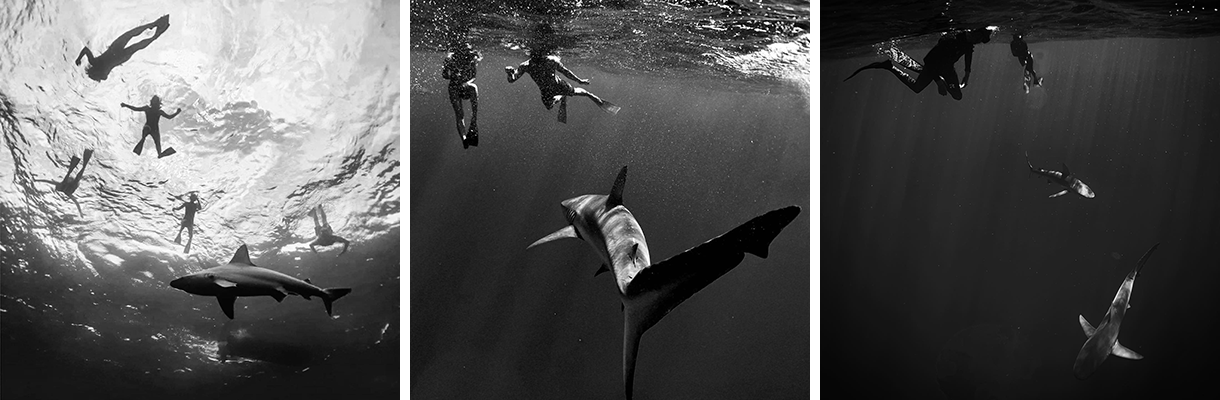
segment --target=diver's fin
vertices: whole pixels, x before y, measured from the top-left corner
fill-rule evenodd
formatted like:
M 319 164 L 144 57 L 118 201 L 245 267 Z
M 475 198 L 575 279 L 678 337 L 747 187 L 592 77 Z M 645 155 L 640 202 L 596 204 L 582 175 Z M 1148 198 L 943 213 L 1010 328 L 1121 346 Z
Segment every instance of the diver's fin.
M 599 105 L 602 110 L 612 115 L 616 115 L 621 109 L 621 107 L 616 105 L 611 102 L 603 100 Z
M 175 149 L 171 147 L 167 148 L 163 151 L 163 152 L 158 155 L 158 158 L 163 158 L 172 155 L 176 153 Z
M 617 176 L 610 193 L 606 202 L 606 209 L 610 209 L 623 204 L 623 192 L 625 184 L 627 171 L 627 166 L 623 166 L 620 170 L 619 174 Z
M 245 265 L 254 266 L 251 261 L 249 257 L 247 246 L 243 244 L 243 245 L 238 248 L 235 253 L 229 264 L 238 264 Z
M 142 137 L 135 147 L 134 146 L 133 152 L 137 155 L 141 155 L 142 151 L 142 148 L 145 141 L 145 137 Z
M 1139 360 L 1143 358 L 1143 356 L 1123 346 L 1116 340 L 1111 350 L 1111 353 L 1116 356 L 1133 360 Z
M 93 149 L 88 149 L 84 151 L 83 156 L 83 160 L 81 166 L 82 171 L 87 166 L 90 161 L 94 151 Z
M 598 270 L 595 272 L 594 277 L 595 277 L 601 274 L 609 271 L 609 268 L 605 265 L 607 264 L 601 264 Z
M 561 98 L 557 114 L 557 118 L 558 122 L 565 123 L 566 125 L 567 119 L 567 97 L 565 96 Z
M 234 319 L 234 305 L 236 296 L 225 296 L 217 296 L 218 301 L 225 315 L 230 319 Z
M 1066 194 L 1070 191 L 1067 189 L 1065 189 L 1061 191 L 1056 193 L 1049 196 L 1049 198 L 1053 198 L 1061 196 Z
M 1083 315 L 1079 315 L 1079 322 L 1084 333 L 1088 337 L 1092 337 L 1095 332 L 1095 328 L 1087 321 Z
M 541 244 L 555 240 L 565 238 L 578 238 L 574 225 L 568 225 L 536 241 L 527 247 L 528 249 Z
M 70 174 L 79 164 L 81 160 L 81 158 L 80 157 L 73 155 L 70 161 L 68 172 Z
M 879 62 L 871 63 L 865 66 L 858 69 L 854 73 L 844 80 L 844 82 L 850 79 L 855 76 L 862 71 L 869 69 L 887 69 L 892 66 L 892 60 L 885 60 Z

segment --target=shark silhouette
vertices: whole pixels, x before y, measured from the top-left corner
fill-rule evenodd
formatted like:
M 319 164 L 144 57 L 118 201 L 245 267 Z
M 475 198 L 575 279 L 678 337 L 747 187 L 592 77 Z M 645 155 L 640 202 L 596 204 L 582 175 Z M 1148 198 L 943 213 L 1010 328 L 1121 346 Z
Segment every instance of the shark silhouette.
M 1063 172 L 1036 168 L 1028 161 L 1028 153 L 1026 152 L 1027 165 L 1030 171 L 1047 179 L 1048 183 L 1054 183 L 1065 188 L 1065 189 L 1047 197 L 1054 198 L 1073 192 L 1085 198 L 1094 198 L 1095 195 L 1091 188 L 1082 181 L 1072 175 L 1066 164 L 1062 164 Z
M 170 282 L 171 287 L 196 295 L 215 296 L 228 319 L 234 319 L 234 305 L 236 297 L 271 296 L 279 303 L 288 295 L 299 295 L 308 301 L 312 295 L 322 299 L 328 315 L 332 313 L 332 302 L 351 292 L 351 288 L 333 288 L 323 289 L 314 285 L 308 280 L 301 280 L 276 271 L 255 266 L 251 261 L 248 253 L 247 246 L 243 244 L 237 250 L 229 263 L 175 279 Z
M 770 243 L 801 212 L 798 206 L 784 207 L 759 216 L 717 237 L 659 263 L 652 264 L 642 230 L 633 215 L 622 203 L 627 169 L 625 165 L 620 171 L 609 195 L 582 195 L 561 202 L 569 225 L 533 243 L 528 248 L 562 238 L 581 238 L 594 249 L 604 263 L 594 276 L 607 271 L 613 271 L 623 307 L 624 319 L 623 369 L 626 398 L 631 399 L 636 358 L 640 339 L 645 332 L 681 303 L 738 265 L 747 252 L 766 259 Z
M 1122 321 L 1129 306 L 1129 300 L 1134 282 L 1141 269 L 1159 245 L 1158 242 L 1142 256 L 1137 265 L 1126 277 L 1122 283 L 1101 323 L 1095 328 L 1087 321 L 1083 315 L 1079 315 L 1079 322 L 1084 332 L 1088 338 L 1078 354 L 1073 369 L 1075 376 L 1079 379 L 1087 379 L 1101 365 L 1110 354 L 1134 360 L 1142 360 L 1143 356 L 1121 345 L 1117 339 Z

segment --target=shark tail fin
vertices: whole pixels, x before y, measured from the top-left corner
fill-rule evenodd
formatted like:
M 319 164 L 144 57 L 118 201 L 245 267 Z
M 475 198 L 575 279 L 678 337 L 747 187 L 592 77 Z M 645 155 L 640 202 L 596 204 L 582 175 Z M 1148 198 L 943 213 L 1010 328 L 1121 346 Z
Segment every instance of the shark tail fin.
M 351 288 L 328 288 L 324 290 L 325 296 L 321 296 L 328 315 L 332 315 L 332 303 L 336 300 L 346 295 L 351 292 Z
M 623 366 L 625 395 L 627 400 L 633 399 L 633 391 L 634 375 L 639 343 L 644 331 L 653 324 L 639 319 L 647 313 L 637 312 L 642 310 L 638 310 L 624 306 L 624 334 L 623 357 Z
M 1138 263 L 1133 272 L 1133 276 L 1137 276 L 1142 268 L 1146 263 L 1150 257 L 1153 252 L 1158 248 L 1160 243 L 1158 242 L 1151 247 L 1141 258 Z

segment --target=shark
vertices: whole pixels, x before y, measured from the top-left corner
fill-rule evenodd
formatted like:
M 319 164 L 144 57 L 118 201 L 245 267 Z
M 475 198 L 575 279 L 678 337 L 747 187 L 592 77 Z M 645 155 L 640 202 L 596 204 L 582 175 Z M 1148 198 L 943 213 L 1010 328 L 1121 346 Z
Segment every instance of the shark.
M 1070 170 L 1064 162 L 1062 165 L 1063 171 L 1046 170 L 1034 167 L 1029 161 L 1027 152 L 1025 153 L 1028 167 L 1031 172 L 1046 178 L 1048 183 L 1054 183 L 1066 189 L 1048 196 L 1050 198 L 1054 198 L 1073 192 L 1085 198 L 1094 198 L 1095 194 L 1088 185 L 1071 174 Z
M 303 280 L 272 270 L 256 266 L 250 261 L 247 246 L 243 244 L 236 251 L 229 263 L 177 278 L 170 282 L 171 287 L 196 295 L 216 297 L 225 315 L 230 319 L 234 319 L 234 304 L 237 297 L 271 296 L 279 303 L 288 295 L 299 295 L 308 301 L 313 295 L 322 299 L 328 315 L 332 315 L 332 303 L 351 292 L 351 288 L 331 288 L 323 289 L 314 285 L 307 279 Z
M 1088 338 L 1079 352 L 1073 367 L 1076 378 L 1083 380 L 1091 376 L 1110 354 L 1120 357 L 1135 360 L 1143 359 L 1143 356 L 1121 345 L 1117 339 L 1122 322 L 1126 312 L 1130 308 L 1129 301 L 1134 282 L 1140 271 L 1160 243 L 1156 243 L 1141 258 L 1136 266 L 1126 277 L 1120 286 L 1115 297 L 1100 324 L 1095 328 L 1087 321 L 1083 315 L 1079 315 L 1079 322 L 1083 331 Z
M 625 165 L 620 171 L 609 194 L 587 194 L 560 202 L 569 225 L 532 243 L 526 249 L 562 238 L 582 239 L 592 247 L 603 263 L 593 276 L 612 270 L 620 296 L 624 318 L 623 364 L 625 393 L 628 400 L 632 398 L 634 375 L 637 355 L 641 336 L 681 303 L 740 264 L 747 252 L 766 259 L 771 241 L 801 212 L 799 206 L 790 206 L 767 212 L 723 234 L 661 262 L 652 264 L 643 232 L 635 217 L 622 203 L 627 170 Z

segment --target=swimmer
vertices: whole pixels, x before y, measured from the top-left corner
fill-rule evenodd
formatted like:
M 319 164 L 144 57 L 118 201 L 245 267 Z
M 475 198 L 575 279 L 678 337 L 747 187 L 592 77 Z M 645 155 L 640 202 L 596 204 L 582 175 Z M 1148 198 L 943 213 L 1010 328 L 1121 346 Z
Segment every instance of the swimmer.
M 557 101 L 561 104 L 558 111 L 558 121 L 566 124 L 566 116 L 567 96 L 583 96 L 592 100 L 604 111 L 611 114 L 617 114 L 621 107 L 602 99 L 582 88 L 575 88 L 568 82 L 557 76 L 560 74 L 583 85 L 589 84 L 589 80 L 579 78 L 562 64 L 559 57 L 544 50 L 530 50 L 530 60 L 520 63 L 518 67 L 505 66 L 508 82 L 513 83 L 524 74 L 528 73 L 538 86 L 541 93 L 541 101 L 549 111 Z
M 1037 73 L 1034 70 L 1032 54 L 1029 52 L 1027 43 L 1023 40 L 1023 34 L 1013 33 L 1013 39 L 1010 43 L 1011 54 L 1016 57 L 1021 65 L 1024 67 L 1024 73 L 1023 86 L 1025 93 L 1029 93 L 1031 85 L 1038 86 L 1042 86 L 1042 78 L 1037 77 Z
M 166 148 L 164 152 L 161 149 L 159 126 L 159 118 L 164 117 L 168 119 L 174 119 L 181 111 L 180 107 L 174 114 L 166 114 L 161 108 L 161 101 L 159 97 L 155 95 L 150 100 L 150 105 L 142 107 L 135 107 L 122 102 L 121 105 L 134 111 L 144 112 L 146 116 L 146 123 L 143 128 L 142 137 L 133 150 L 135 154 L 140 155 L 146 138 L 150 136 L 153 138 L 157 153 L 159 158 L 165 157 L 177 153 L 172 147 Z
M 179 245 L 183 228 L 188 230 L 188 241 L 184 248 L 184 253 L 189 253 L 194 234 L 194 221 L 195 213 L 202 210 L 203 206 L 199 200 L 195 192 L 190 192 L 190 200 L 175 208 L 173 210 L 184 209 L 184 214 L 177 236 L 173 242 Z
M 321 205 L 317 205 L 310 213 L 314 220 L 316 238 L 309 246 L 313 252 L 317 253 L 315 246 L 320 246 L 324 247 L 339 243 L 343 243 L 343 249 L 340 255 L 344 254 L 348 249 L 349 241 L 334 234 L 326 219 L 325 213 Z
M 83 214 L 83 210 L 80 205 L 79 201 L 75 198 L 74 194 L 83 178 L 84 171 L 88 164 L 93 153 L 92 149 L 84 150 L 83 157 L 72 156 L 68 170 L 62 181 L 58 182 L 41 179 L 37 179 L 36 181 L 55 184 L 55 190 L 66 194 L 75 204 L 78 209 L 78 213 Z M 73 170 L 79 165 L 80 169 L 75 177 L 72 177 Z
M 468 42 L 456 46 L 452 52 L 445 58 L 442 71 L 442 77 L 449 80 L 448 88 L 450 101 L 454 109 L 457 128 L 464 149 L 478 144 L 477 114 L 478 96 L 478 88 L 473 82 L 477 72 L 477 63 L 483 58 Z M 465 127 L 462 100 L 470 100 L 471 115 L 469 131 Z
M 90 65 L 86 68 L 87 75 L 92 79 L 99 82 L 106 79 L 113 68 L 129 60 L 136 51 L 144 49 L 163 34 L 169 28 L 169 18 L 168 14 L 161 17 L 154 22 L 136 27 L 121 35 L 112 42 L 105 52 L 95 57 L 87 46 L 83 47 L 74 63 L 79 66 L 82 57 L 87 58 Z M 155 34 L 151 37 L 127 47 L 129 41 L 146 30 L 155 28 Z
M 962 100 L 961 89 L 966 86 L 971 72 L 973 47 L 977 44 L 988 43 L 997 29 L 993 26 L 964 31 L 952 31 L 944 33 L 935 46 L 925 55 L 923 66 L 913 62 L 905 63 L 903 66 L 919 74 L 917 78 L 913 78 L 890 60 L 869 64 L 859 69 L 845 80 L 850 79 L 865 69 L 887 69 L 915 93 L 919 93 L 929 84 L 935 81 L 941 94 L 950 94 L 956 100 Z M 959 83 L 954 64 L 964 55 L 965 59 L 965 73 Z M 899 59 L 908 58 L 896 49 L 892 49 Z

